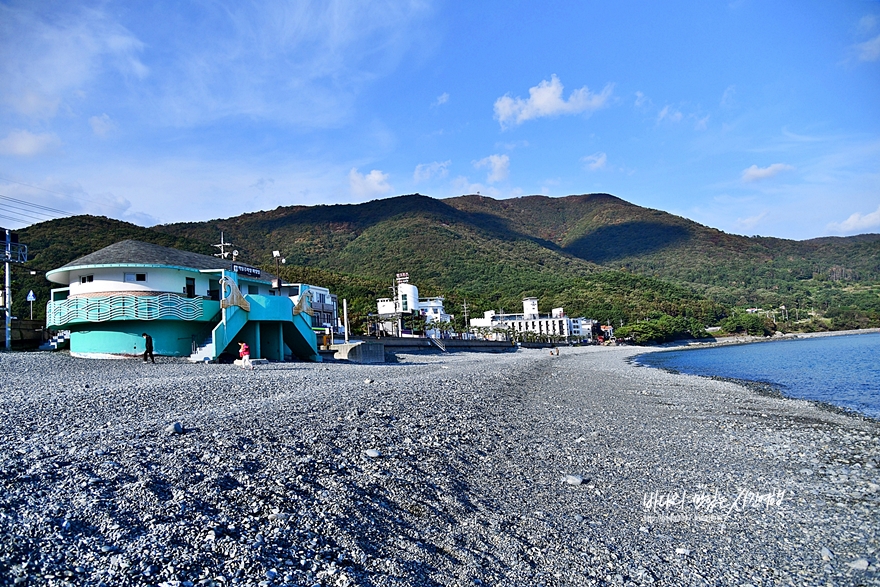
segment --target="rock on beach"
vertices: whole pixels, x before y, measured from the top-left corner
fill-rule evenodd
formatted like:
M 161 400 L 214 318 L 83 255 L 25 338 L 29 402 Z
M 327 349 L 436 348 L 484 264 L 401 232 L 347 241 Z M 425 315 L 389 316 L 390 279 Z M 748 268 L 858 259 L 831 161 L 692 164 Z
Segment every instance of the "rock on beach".
M 246 375 L 232 365 L 197 365 L 170 359 L 148 370 L 138 361 L 77 360 L 66 353 L 0 353 L 0 585 L 413 585 L 483 585 L 878 584 L 880 511 L 880 426 L 874 420 L 827 411 L 809 402 L 759 395 L 742 385 L 633 366 L 626 360 L 643 348 L 573 347 L 552 358 L 539 349 L 497 354 L 462 353 L 407 355 L 394 365 L 276 363 Z

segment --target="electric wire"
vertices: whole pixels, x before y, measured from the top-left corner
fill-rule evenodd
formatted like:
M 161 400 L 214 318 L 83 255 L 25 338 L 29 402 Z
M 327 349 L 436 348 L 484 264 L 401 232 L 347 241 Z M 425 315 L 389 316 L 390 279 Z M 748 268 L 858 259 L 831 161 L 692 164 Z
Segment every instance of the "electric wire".
M 9 182 L 54 194 L 75 200 L 101 205 L 101 206 L 113 208 L 124 212 L 127 211 L 127 207 L 113 204 L 105 201 L 97 201 L 59 192 L 14 180 L 0 175 L 0 180 Z
M 43 210 L 55 213 L 67 215 L 73 215 L 75 214 L 66 211 L 25 201 L 15 198 L 7 196 L 0 194 L 0 199 L 6 200 L 29 206 L 33 208 L 37 208 Z

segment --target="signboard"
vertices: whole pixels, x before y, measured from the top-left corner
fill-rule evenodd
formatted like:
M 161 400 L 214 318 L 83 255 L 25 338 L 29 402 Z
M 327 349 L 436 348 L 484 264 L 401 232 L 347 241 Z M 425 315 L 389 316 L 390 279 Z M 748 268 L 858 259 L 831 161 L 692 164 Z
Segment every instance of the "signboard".
M 36 301 L 36 298 L 34 293 L 31 289 L 28 294 L 26 300 L 26 301 L 31 302 Z
M 245 275 L 253 277 L 260 277 L 261 273 L 260 269 L 250 267 L 236 264 L 233 264 L 233 271 L 239 274 Z

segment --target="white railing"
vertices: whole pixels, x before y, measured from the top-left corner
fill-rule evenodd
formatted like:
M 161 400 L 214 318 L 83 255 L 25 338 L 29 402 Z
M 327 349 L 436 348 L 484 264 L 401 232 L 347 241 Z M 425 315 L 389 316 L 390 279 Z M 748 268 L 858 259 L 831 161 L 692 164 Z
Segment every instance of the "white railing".
M 113 295 L 104 297 L 74 298 L 47 303 L 47 327 L 59 326 L 72 322 L 102 322 L 112 320 L 153 320 L 167 318 L 190 321 L 203 318 L 203 300 L 198 298 L 186 298 L 173 294 L 166 293 L 154 296 Z

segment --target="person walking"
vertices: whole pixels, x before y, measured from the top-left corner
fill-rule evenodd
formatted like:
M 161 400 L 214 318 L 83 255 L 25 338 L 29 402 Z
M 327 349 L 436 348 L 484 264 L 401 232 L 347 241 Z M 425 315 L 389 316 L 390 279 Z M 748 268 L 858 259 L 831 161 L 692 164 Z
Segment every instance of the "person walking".
M 250 362 L 250 354 L 249 347 L 245 341 L 239 341 L 240 350 L 239 352 L 241 360 L 241 366 L 244 370 L 249 368 L 252 370 L 254 369 L 254 365 Z
M 153 340 L 151 336 L 143 332 L 141 336 L 145 339 L 145 350 L 143 356 L 143 362 L 147 362 L 147 356 L 151 359 L 152 363 L 155 363 L 153 352 Z

